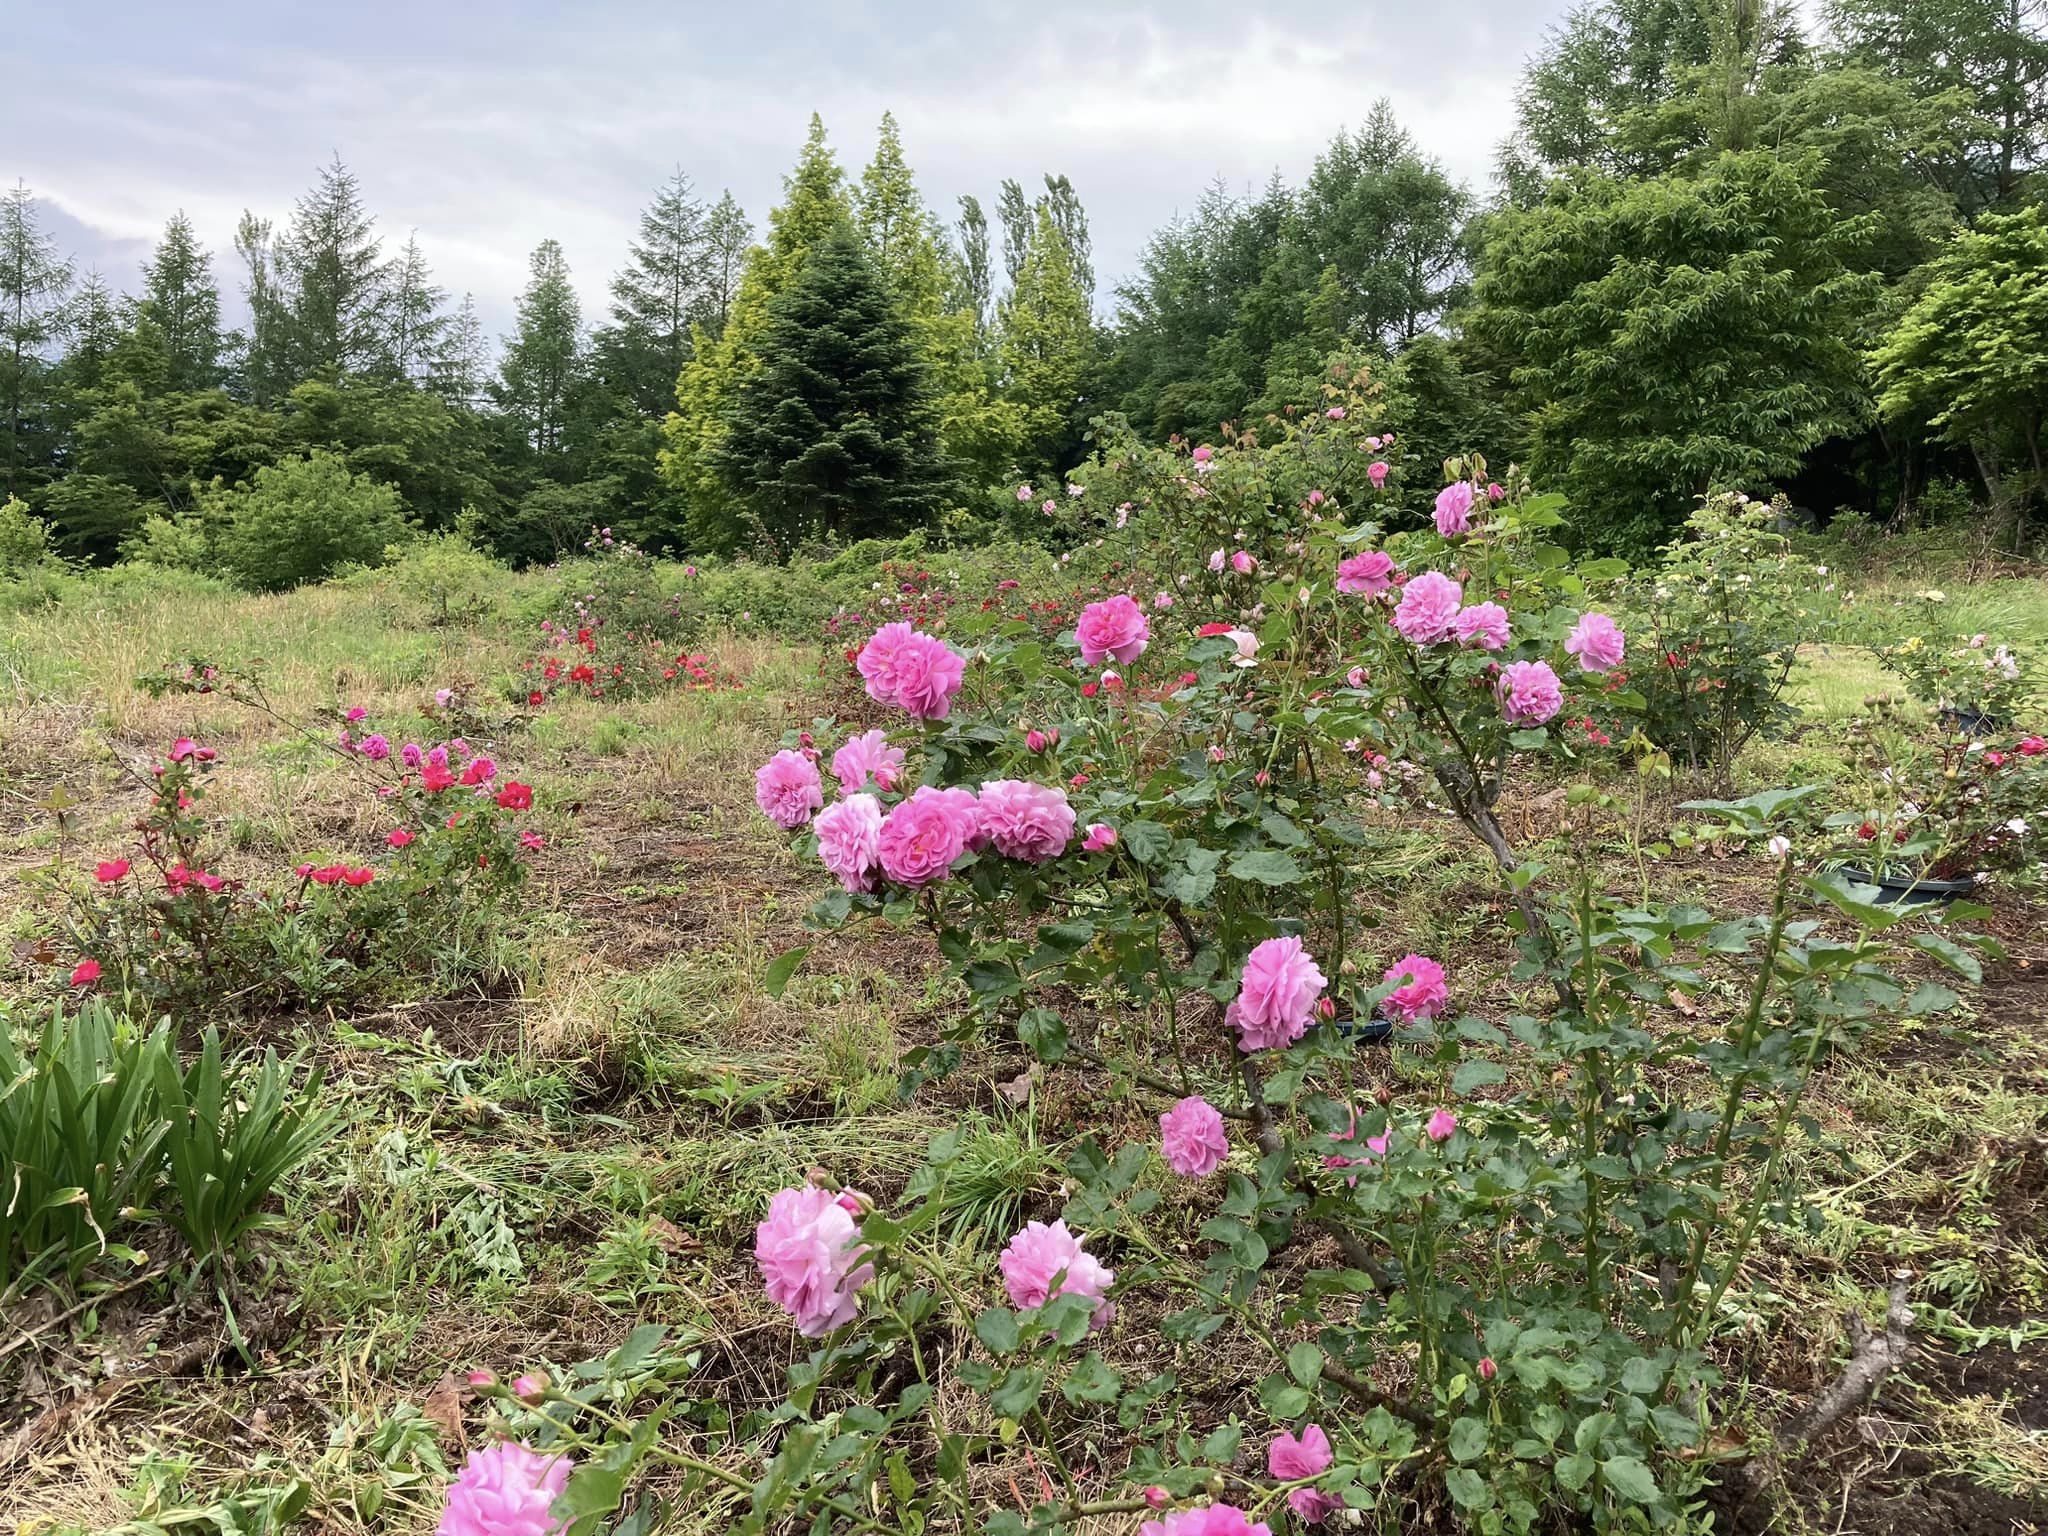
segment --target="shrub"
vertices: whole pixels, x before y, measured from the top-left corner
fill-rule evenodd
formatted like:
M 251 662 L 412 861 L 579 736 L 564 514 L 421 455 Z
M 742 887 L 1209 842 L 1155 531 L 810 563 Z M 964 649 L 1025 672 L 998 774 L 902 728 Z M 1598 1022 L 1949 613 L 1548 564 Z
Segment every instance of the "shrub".
M 347 564 L 383 564 L 387 547 L 402 544 L 411 535 L 398 491 L 363 475 L 351 473 L 345 458 L 317 449 L 308 456 L 258 469 L 251 484 L 208 493 L 206 515 L 218 527 L 211 540 L 211 555 L 246 588 L 274 591 L 325 578 Z M 144 531 L 145 541 L 161 537 L 153 521 Z
M 471 624 L 495 614 L 501 605 L 507 574 L 506 567 L 479 548 L 466 531 L 461 529 L 423 536 L 408 546 L 383 574 L 395 591 L 425 610 L 428 623 L 435 625 Z
M 50 555 L 47 525 L 16 498 L 9 496 L 0 506 L 0 578 L 16 578 L 46 561 Z

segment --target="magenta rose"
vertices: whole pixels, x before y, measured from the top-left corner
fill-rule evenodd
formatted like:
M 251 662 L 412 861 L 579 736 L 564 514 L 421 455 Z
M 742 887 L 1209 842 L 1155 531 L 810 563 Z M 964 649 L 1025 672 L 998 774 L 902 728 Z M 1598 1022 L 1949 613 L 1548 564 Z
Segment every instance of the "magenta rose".
M 1240 1049 L 1245 1052 L 1282 1048 L 1300 1038 L 1310 1023 L 1316 1001 L 1327 981 L 1298 937 L 1288 936 L 1263 941 L 1250 952 L 1243 970 L 1239 994 L 1231 1007 L 1229 1020 L 1240 1032 Z
M 1221 1165 L 1228 1152 L 1222 1114 L 1198 1095 L 1181 1099 L 1167 1112 L 1160 1116 L 1163 1156 L 1174 1172 L 1186 1177 L 1204 1177 Z
M 1607 673 L 1623 660 L 1625 634 L 1610 616 L 1595 612 L 1589 612 L 1582 615 L 1568 635 L 1564 649 L 1578 661 L 1582 670 L 1589 673 Z
M 1437 572 L 1426 571 L 1411 578 L 1405 585 L 1392 622 L 1404 639 L 1417 646 L 1433 645 L 1451 635 L 1462 604 L 1462 587 L 1456 580 Z
M 1409 1024 L 1436 1017 L 1443 1011 L 1448 997 L 1445 973 L 1441 965 L 1428 957 L 1411 953 L 1398 960 L 1383 973 L 1383 981 L 1402 983 L 1383 999 L 1381 1006 L 1387 1016 Z
M 1107 1295 L 1115 1274 L 1083 1249 L 1084 1237 L 1070 1232 L 1062 1218 L 1049 1225 L 1033 1220 L 1015 1234 L 998 1258 L 1010 1303 L 1020 1309 L 1038 1308 L 1059 1295 L 1077 1295 L 1099 1302 L 1091 1319 L 1091 1329 L 1106 1324 L 1114 1312 Z
M 859 1262 L 860 1232 L 853 1215 L 826 1189 L 808 1185 L 782 1190 L 772 1197 L 767 1219 L 757 1225 L 756 1254 L 768 1299 L 791 1313 L 802 1336 L 817 1338 L 851 1321 L 857 1310 L 857 1292 L 875 1273 L 871 1265 Z
M 818 838 L 820 860 L 849 893 L 873 890 L 880 867 L 880 842 L 884 819 L 880 803 L 872 794 L 854 793 L 819 813 L 812 827 Z
M 1446 538 L 1468 532 L 1470 528 L 1470 514 L 1475 499 L 1473 486 L 1467 481 L 1460 480 L 1443 488 L 1435 501 L 1434 520 L 1438 532 Z
M 783 749 L 756 771 L 756 804 L 770 820 L 787 830 L 794 830 L 808 824 L 812 814 L 823 804 L 821 780 L 815 765 L 798 751 Z
M 947 877 L 954 861 L 968 848 L 976 823 L 973 811 L 963 809 L 955 797 L 966 792 L 921 786 L 912 795 L 889 811 L 879 832 L 878 851 L 882 871 L 892 882 L 911 887 L 925 886 Z M 967 796 L 970 807 L 974 797 Z
M 834 753 L 831 766 L 844 794 L 852 795 L 873 787 L 885 791 L 893 789 L 899 777 L 906 755 L 903 749 L 890 747 L 884 731 L 872 729 L 849 739 Z
M 1083 663 L 1093 668 L 1111 657 L 1122 665 L 1134 661 L 1146 648 L 1150 637 L 1149 620 L 1131 595 L 1119 594 L 1084 608 L 1076 625 Z
M 1499 603 L 1487 602 L 1462 608 L 1455 619 L 1452 627 L 1460 645 L 1498 652 L 1505 648 L 1510 637 L 1509 615 Z

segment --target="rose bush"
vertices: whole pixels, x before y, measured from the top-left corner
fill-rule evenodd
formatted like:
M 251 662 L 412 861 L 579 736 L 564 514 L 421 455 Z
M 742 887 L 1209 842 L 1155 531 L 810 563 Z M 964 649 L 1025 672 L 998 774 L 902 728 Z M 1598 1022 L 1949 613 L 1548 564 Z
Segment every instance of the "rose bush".
M 776 1197 L 763 1231 L 766 1292 L 820 1348 L 796 1368 L 763 1466 L 735 1475 L 637 1425 L 587 1423 L 566 1441 L 604 1458 L 605 1476 L 569 1482 L 564 1507 L 596 1519 L 641 1461 L 664 1461 L 748 1491 L 733 1528 L 1056 1530 L 1095 1513 L 1154 1512 L 1148 1532 L 1260 1531 L 1352 1510 L 1391 1532 L 1415 1503 L 1446 1503 L 1471 1530 L 1532 1532 L 1564 1516 L 1610 1531 L 1673 1527 L 1697 1486 L 1718 1403 L 1709 1349 L 1725 1292 L 1765 1223 L 1790 1203 L 1784 1145 L 1815 1062 L 1891 1012 L 1943 1009 L 1954 993 L 1895 981 L 1882 967 L 1900 918 L 1839 877 L 1806 874 L 1775 826 L 1809 791 L 1698 803 L 1694 840 L 1768 841 L 1765 906 L 1731 914 L 1607 893 L 1586 850 L 1606 798 L 1596 782 L 1569 787 L 1578 859 L 1548 869 L 1513 848 L 1496 807 L 1515 774 L 1571 766 L 1565 721 L 1603 699 L 1637 639 L 1594 596 L 1620 573 L 1559 548 L 1562 503 L 1458 462 L 1435 527 L 1387 535 L 1318 484 L 1250 511 L 1272 477 L 1314 469 L 1350 414 L 1336 405 L 1280 459 L 1232 443 L 1188 455 L 1180 518 L 1150 524 L 1163 574 L 1197 611 L 1114 601 L 1055 641 L 1004 612 L 952 610 L 943 635 L 884 624 L 855 655 L 872 700 L 896 710 L 888 774 L 844 771 L 834 799 L 815 770 L 838 727 L 825 721 L 785 742 L 763 807 L 838 883 L 812 915 L 824 929 L 870 921 L 929 927 L 973 1004 L 937 1044 L 909 1053 L 910 1081 L 948 1072 L 968 1041 L 994 1031 L 1159 1100 L 1158 1140 L 1072 1149 L 1069 1199 L 1018 1230 L 972 1299 L 950 1275 L 940 1215 L 961 1139 L 947 1132 L 891 1210 L 816 1175 Z M 1436 956 L 1373 952 L 1378 884 L 1360 817 L 1404 783 L 1445 809 L 1495 864 L 1521 957 L 1491 1017 L 1457 995 Z M 1228 1339 L 1271 1360 L 1255 1399 L 1222 1418 L 1171 1367 L 1129 1376 L 1103 1350 L 1133 1292 L 1174 1354 Z M 1020 1450 L 1056 1471 L 1034 1508 L 989 1508 L 973 1469 Z M 1357 1039 L 1383 1028 L 1429 1083 L 1420 1092 L 1360 1087 Z M 1195 1245 L 1161 1240 L 1155 1155 L 1209 1208 Z M 983 1396 L 994 1432 L 938 1407 L 943 1373 Z M 1070 1467 L 1060 1444 L 1081 1425 L 1119 1445 L 1115 1459 Z M 1977 962 L 1959 940 L 1916 929 L 1910 942 L 1969 976 Z M 832 754 L 875 760 L 865 731 Z M 1268 1451 L 1245 1462 L 1247 1414 Z

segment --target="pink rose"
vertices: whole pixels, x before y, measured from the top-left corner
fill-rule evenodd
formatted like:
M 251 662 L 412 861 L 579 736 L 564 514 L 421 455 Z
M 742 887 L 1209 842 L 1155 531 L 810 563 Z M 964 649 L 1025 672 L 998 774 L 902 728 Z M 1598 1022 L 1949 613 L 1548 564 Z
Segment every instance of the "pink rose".
M 471 1452 L 449 1491 L 436 1536 L 556 1536 L 568 1523 L 551 1515 L 552 1507 L 564 1491 L 574 1465 L 565 1453 L 543 1454 L 520 1442 L 502 1441 Z
M 1562 691 L 1558 678 L 1546 662 L 1514 662 L 1503 668 L 1495 687 L 1505 719 L 1511 724 L 1519 726 L 1541 725 L 1556 715 L 1562 707 Z
M 1063 1219 L 1049 1225 L 1033 1220 L 1016 1233 L 999 1256 L 999 1265 L 1012 1306 L 1022 1309 L 1041 1307 L 1058 1295 L 1076 1295 L 1098 1302 L 1091 1319 L 1091 1329 L 1105 1325 L 1113 1315 L 1113 1304 L 1106 1297 L 1115 1273 L 1084 1251 L 1084 1238 L 1069 1231 Z
M 1374 461 L 1368 468 L 1367 472 L 1369 480 L 1375 489 L 1383 489 L 1390 471 L 1390 466 L 1384 461 Z
M 982 784 L 978 798 L 981 828 L 998 854 L 1032 863 L 1046 863 L 1065 852 L 1077 819 L 1062 789 L 1016 780 L 993 780 Z
M 1281 1433 L 1268 1445 L 1268 1474 L 1277 1481 L 1292 1482 L 1319 1476 L 1333 1464 L 1333 1452 L 1326 1434 L 1318 1425 L 1311 1423 L 1303 1428 L 1299 1437 Z M 1316 1489 L 1296 1489 L 1287 1496 L 1290 1508 L 1307 1523 L 1316 1523 L 1343 1506 L 1338 1501 Z
M 1594 611 L 1582 615 L 1568 635 L 1563 649 L 1576 658 L 1582 670 L 1589 673 L 1607 673 L 1623 660 L 1625 638 L 1623 630 L 1609 616 Z
M 1246 958 L 1239 994 L 1232 1006 L 1230 1022 L 1240 1031 L 1240 1051 L 1283 1048 L 1301 1037 L 1311 1020 L 1314 1006 L 1327 981 L 1298 937 L 1287 936 L 1263 941 Z
M 857 893 L 872 890 L 881 865 L 880 844 L 884 821 L 880 803 L 872 794 L 854 793 L 819 813 L 812 827 L 819 840 L 819 858 L 830 873 L 837 877 L 846 891 Z
M 1394 626 L 1404 639 L 1417 646 L 1433 645 L 1451 635 L 1462 604 L 1462 587 L 1456 580 L 1437 572 L 1425 570 L 1407 582 L 1393 618 Z
M 1146 649 L 1150 634 L 1148 619 L 1133 598 L 1124 593 L 1084 607 L 1076 627 L 1083 663 L 1093 668 L 1111 657 L 1120 664 L 1130 664 Z
M 1458 1122 L 1456 1115 L 1447 1109 L 1439 1108 L 1431 1116 L 1425 1126 L 1425 1135 L 1433 1142 L 1441 1142 L 1447 1140 L 1457 1130 Z
M 1436 1017 L 1443 1011 L 1449 995 L 1442 965 L 1427 957 L 1411 953 L 1398 960 L 1383 973 L 1383 981 L 1402 983 L 1382 1000 L 1381 1006 L 1387 1017 L 1411 1024 Z
M 831 762 L 832 771 L 839 780 L 842 793 L 852 795 L 872 787 L 886 791 L 892 789 L 900 776 L 905 757 L 904 749 L 889 747 L 884 731 L 872 729 L 849 739 L 835 752 Z
M 1206 444 L 1195 448 L 1191 455 L 1193 462 L 1199 465 L 1207 465 L 1213 459 L 1213 449 Z
M 1258 562 L 1247 550 L 1239 549 L 1231 557 L 1231 566 L 1238 575 L 1251 575 L 1257 568 Z
M 954 861 L 967 849 L 977 823 L 973 810 L 963 811 L 953 796 L 965 793 L 920 786 L 910 797 L 887 812 L 879 836 L 878 852 L 882 870 L 890 880 L 913 888 L 946 878 Z M 974 797 L 967 795 L 970 808 Z
M 1222 1114 L 1198 1095 L 1182 1099 L 1160 1117 L 1163 1156 L 1174 1172 L 1186 1177 L 1204 1177 L 1220 1166 L 1229 1151 Z
M 857 1310 L 856 1293 L 875 1273 L 871 1265 L 859 1262 L 860 1232 L 854 1218 L 829 1191 L 810 1185 L 780 1190 L 771 1200 L 768 1217 L 757 1226 L 755 1253 L 768 1299 L 791 1313 L 802 1336 L 816 1338 L 850 1322 Z
M 1434 521 L 1439 533 L 1446 538 L 1468 532 L 1470 528 L 1470 513 L 1474 503 L 1474 491 L 1470 482 L 1461 480 L 1445 487 L 1435 500 Z
M 922 720 L 945 720 L 964 679 L 965 658 L 937 638 L 915 631 L 897 647 L 893 657 L 894 699 L 905 711 Z
M 783 749 L 756 771 L 756 802 L 764 814 L 779 826 L 790 831 L 805 826 L 823 802 L 820 777 L 814 764 L 798 751 Z
M 1118 834 L 1112 826 L 1104 823 L 1093 823 L 1087 827 L 1082 849 L 1087 852 L 1097 852 L 1114 848 L 1118 841 Z
M 1499 651 L 1505 649 L 1510 636 L 1509 616 L 1499 603 L 1486 602 L 1463 608 L 1455 618 L 1453 626 L 1455 635 L 1460 644 L 1469 647 L 1474 646 L 1487 651 Z
M 1139 1536 L 1272 1536 L 1270 1526 L 1264 1522 L 1252 1522 L 1242 1510 L 1228 1504 L 1214 1503 L 1203 1507 L 1172 1512 L 1159 1521 L 1145 1523 L 1139 1527 Z
M 1382 550 L 1366 550 L 1342 559 L 1338 565 L 1337 590 L 1342 593 L 1372 596 L 1390 588 L 1394 562 Z

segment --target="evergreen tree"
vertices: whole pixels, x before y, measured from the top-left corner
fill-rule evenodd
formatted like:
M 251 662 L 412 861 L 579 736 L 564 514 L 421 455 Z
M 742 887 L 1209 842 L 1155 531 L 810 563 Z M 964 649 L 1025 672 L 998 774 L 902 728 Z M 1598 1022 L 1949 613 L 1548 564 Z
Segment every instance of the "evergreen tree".
M 1079 459 L 1080 425 L 1087 419 L 1084 393 L 1092 365 L 1093 335 L 1088 302 L 1075 267 L 1074 254 L 1048 206 L 1041 204 L 1015 280 L 1004 302 L 998 352 L 1005 396 L 1019 411 L 1021 468 L 1033 476 L 1059 474 Z
M 225 344 L 220 325 L 220 293 L 211 271 L 211 256 L 198 243 L 191 221 L 181 210 L 171 218 L 157 247 L 143 271 L 144 286 L 139 308 L 159 331 L 169 362 L 169 387 L 179 390 L 203 390 L 219 385 Z
M 429 268 L 413 232 L 390 267 L 388 289 L 383 302 L 383 315 L 387 328 L 383 349 L 391 372 L 397 379 L 418 385 L 430 378 L 452 321 L 443 311 L 447 298 L 446 290 L 433 283 Z
M 756 344 L 757 365 L 729 397 L 715 464 L 783 556 L 802 541 L 826 535 L 851 538 L 897 534 L 936 518 L 953 488 L 938 443 L 926 370 L 894 289 L 852 228 L 844 225 L 813 241 L 793 282 L 769 301 Z
M 107 285 L 102 274 L 96 269 L 89 271 L 67 302 L 64 325 L 69 341 L 62 362 L 65 389 L 72 392 L 90 392 L 100 388 L 109 361 L 122 336 L 123 326 L 119 299 Z
M 245 268 L 244 295 L 252 317 L 241 366 L 243 381 L 252 399 L 259 405 L 269 405 L 296 383 L 292 342 L 292 321 L 282 260 L 271 222 L 245 210 L 237 227 L 235 246 Z
M 451 404 L 474 409 L 485 397 L 488 371 L 488 349 L 473 293 L 465 293 L 461 304 L 450 319 L 431 360 L 427 386 Z
M 642 415 L 658 418 L 672 407 L 678 378 L 690 354 L 692 322 L 706 313 L 710 260 L 706 210 L 693 195 L 689 178 L 678 168 L 641 215 L 637 237 L 630 246 L 628 264 L 611 282 L 613 326 L 597 341 L 614 384 Z
M 0 490 L 10 496 L 27 487 L 30 468 L 48 456 L 43 386 L 50 361 L 46 352 L 63 333 L 67 317 L 65 300 L 71 280 L 72 262 L 59 256 L 54 238 L 41 230 L 34 198 L 25 183 L 20 184 L 0 198 L 0 414 L 0 430 L 5 432 L 4 479 L 0 479 Z
M 856 227 L 877 267 L 894 285 L 910 313 L 935 313 L 943 306 L 946 286 L 939 231 L 922 198 L 904 154 L 894 115 L 885 112 L 880 124 L 876 153 L 865 169 L 852 198 Z
M 387 361 L 387 285 L 385 268 L 372 217 L 364 210 L 358 181 L 337 157 L 320 171 L 316 187 L 296 203 L 293 218 L 279 246 L 282 271 L 288 283 L 290 354 L 299 377 L 325 370 L 340 374 L 368 371 Z
M 706 217 L 704 227 L 706 272 L 702 311 L 696 319 L 713 338 L 723 335 L 744 268 L 746 256 L 753 239 L 753 227 L 739 203 L 727 190 Z
M 549 239 L 541 242 L 530 259 L 530 281 L 517 303 L 517 330 L 507 340 L 495 396 L 501 409 L 515 423 L 524 442 L 544 467 L 553 467 L 561 455 L 570 394 L 576 382 L 581 355 L 581 312 L 559 242 Z

